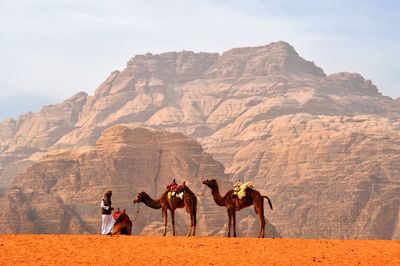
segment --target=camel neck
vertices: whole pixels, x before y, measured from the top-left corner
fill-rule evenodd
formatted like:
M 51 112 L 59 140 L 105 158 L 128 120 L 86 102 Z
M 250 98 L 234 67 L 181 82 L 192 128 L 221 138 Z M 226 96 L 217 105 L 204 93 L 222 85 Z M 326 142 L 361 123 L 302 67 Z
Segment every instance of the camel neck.
M 160 209 L 161 207 L 160 199 L 156 200 L 153 200 L 150 196 L 147 195 L 143 198 L 143 202 L 149 207 L 155 209 Z
M 213 197 L 216 204 L 220 206 L 225 206 L 225 200 L 220 194 L 219 187 L 217 183 L 216 187 L 211 188 Z

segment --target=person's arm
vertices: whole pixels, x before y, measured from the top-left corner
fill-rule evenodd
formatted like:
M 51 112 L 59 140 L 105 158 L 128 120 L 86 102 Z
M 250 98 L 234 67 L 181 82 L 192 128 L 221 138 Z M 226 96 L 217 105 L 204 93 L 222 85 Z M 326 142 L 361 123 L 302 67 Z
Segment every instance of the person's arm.
M 106 209 L 104 210 L 109 210 L 109 206 L 104 205 L 104 200 L 101 200 L 101 208 Z

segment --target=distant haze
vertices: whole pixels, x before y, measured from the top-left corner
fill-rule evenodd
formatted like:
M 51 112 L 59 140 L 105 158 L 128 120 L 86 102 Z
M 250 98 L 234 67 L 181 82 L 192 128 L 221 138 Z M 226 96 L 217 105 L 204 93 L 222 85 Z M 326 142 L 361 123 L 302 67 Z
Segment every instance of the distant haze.
M 130 58 L 137 54 L 187 50 L 213 52 L 222 52 L 234 47 L 265 45 L 273 41 L 283 40 L 291 44 L 303 58 L 314 61 L 328 73 L 344 71 L 356 72 L 373 81 L 383 94 L 395 98 L 399 97 L 398 77 L 400 66 L 400 36 L 398 32 L 400 25 L 400 4 L 396 1 L 320 1 L 259 1 L 255 0 L 217 1 L 139 1 L 118 0 L 114 1 L 42 0 L 1 0 L 0 8 L 0 121 L 7 117 L 17 118 L 23 112 L 38 111 L 41 105 L 59 102 L 82 90 L 92 95 L 98 85 L 115 69 L 122 69 Z

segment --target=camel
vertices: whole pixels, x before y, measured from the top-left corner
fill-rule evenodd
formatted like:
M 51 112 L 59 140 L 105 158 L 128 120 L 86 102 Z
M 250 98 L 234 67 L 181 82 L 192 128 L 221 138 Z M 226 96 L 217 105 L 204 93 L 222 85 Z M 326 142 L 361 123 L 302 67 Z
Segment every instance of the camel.
M 126 213 L 125 209 L 121 212 L 119 209 L 112 214 L 115 220 L 116 220 L 111 234 L 114 235 L 121 235 L 119 234 L 131 235 L 132 226 L 132 222 L 129 217 Z
M 226 208 L 228 213 L 229 223 L 228 238 L 231 234 L 232 219 L 233 221 L 233 237 L 236 237 L 236 211 L 240 211 L 242 209 L 253 205 L 256 213 L 258 217 L 260 224 L 260 229 L 259 238 L 264 238 L 265 232 L 265 223 L 266 225 L 264 214 L 264 198 L 266 198 L 271 209 L 273 209 L 272 204 L 269 198 L 260 194 L 257 190 L 247 188 L 246 196 L 241 199 L 233 195 L 234 190 L 229 190 L 223 198 L 220 194 L 218 184 L 215 179 L 207 180 L 203 181 L 202 183 L 210 188 L 215 202 L 218 206 L 222 206 Z
M 164 192 L 158 200 L 153 199 L 145 192 L 139 192 L 134 200 L 134 203 L 138 203 L 142 202 L 149 207 L 155 209 L 162 209 L 162 213 L 164 218 L 164 231 L 163 236 L 165 236 L 167 231 L 167 211 L 169 208 L 171 215 L 173 234 L 175 237 L 175 210 L 178 208 L 183 208 L 185 207 L 190 216 L 190 228 L 189 232 L 187 236 L 195 236 L 196 225 L 197 221 L 196 222 L 197 202 L 197 198 L 193 192 L 186 186 L 183 191 L 183 199 L 176 197 L 168 197 L 168 190 Z

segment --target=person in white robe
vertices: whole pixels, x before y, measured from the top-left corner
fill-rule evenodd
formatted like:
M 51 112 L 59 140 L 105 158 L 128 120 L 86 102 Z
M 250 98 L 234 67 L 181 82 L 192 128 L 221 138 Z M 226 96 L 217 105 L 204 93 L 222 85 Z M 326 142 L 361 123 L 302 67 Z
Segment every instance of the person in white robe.
M 107 190 L 102 200 L 101 201 L 102 219 L 102 223 L 101 232 L 103 235 L 111 234 L 115 221 L 112 216 L 111 214 L 113 209 L 114 209 L 111 205 L 111 200 L 112 192 L 111 190 Z

